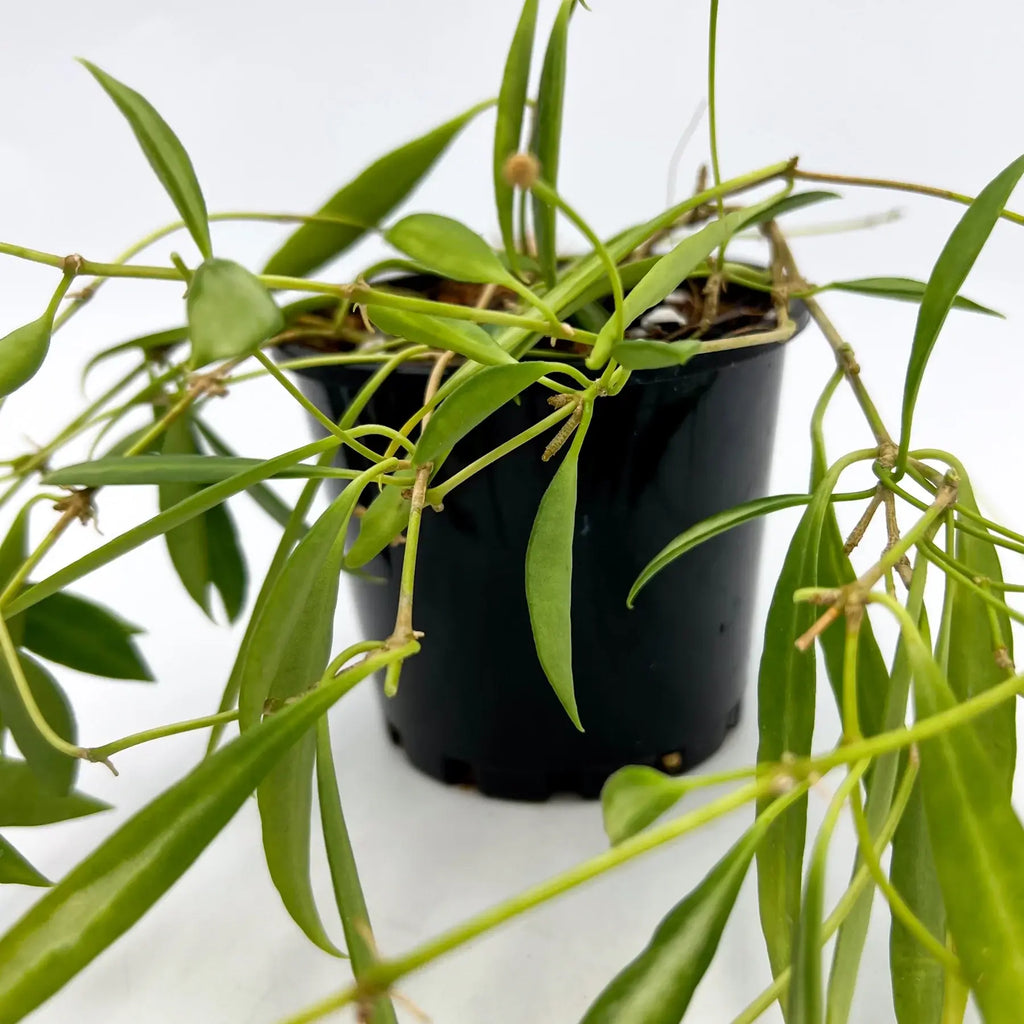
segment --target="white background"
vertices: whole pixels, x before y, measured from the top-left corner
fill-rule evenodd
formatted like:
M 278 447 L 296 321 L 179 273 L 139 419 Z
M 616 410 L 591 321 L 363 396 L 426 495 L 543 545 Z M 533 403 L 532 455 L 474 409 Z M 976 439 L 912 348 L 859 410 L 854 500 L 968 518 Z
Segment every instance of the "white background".
M 495 91 L 519 4 L 510 0 L 211 2 L 5 4 L 0 56 L 0 238 L 43 249 L 105 260 L 174 214 L 122 119 L 72 56 L 85 55 L 150 97 L 189 147 L 211 209 L 309 210 L 375 156 Z M 720 131 L 723 170 L 730 176 L 798 153 L 807 168 L 899 177 L 974 192 L 1022 150 L 1019 44 L 1024 35 L 1024 7 L 1009 0 L 976 0 L 968 6 L 923 0 L 767 4 L 746 0 L 724 4 L 720 29 Z M 494 802 L 429 781 L 410 770 L 384 738 L 368 688 L 348 697 L 333 716 L 341 784 L 380 946 L 390 955 L 605 847 L 597 806 L 568 799 L 535 806 Z M 282 911 L 263 864 L 252 802 L 138 927 L 31 1018 L 41 1023 L 269 1023 L 343 984 L 347 968 L 310 947 Z M 608 978 L 637 952 L 665 910 L 695 884 L 749 820 L 741 813 L 576 892 L 402 982 L 400 990 L 441 1024 L 575 1022 Z M 704 88 L 705 4 L 692 0 L 594 1 L 595 13 L 577 12 L 572 34 L 561 189 L 604 235 L 664 205 L 667 161 Z M 1010 314 L 1009 323 L 954 313 L 943 334 L 922 394 L 914 439 L 961 455 L 990 514 L 1019 526 L 1024 489 L 1019 465 L 1022 290 L 1021 230 L 1003 223 L 970 279 L 969 294 Z M 92 745 L 158 723 L 211 712 L 233 657 L 230 631 L 207 622 L 173 582 L 163 547 L 154 542 L 79 585 L 149 629 L 142 645 L 161 682 L 155 687 L 60 674 L 77 707 L 83 741 Z M 7 457 L 48 439 L 81 403 L 76 374 L 90 352 L 131 335 L 181 322 L 180 290 L 175 285 L 115 283 L 58 338 L 41 376 L 7 403 L 0 417 L 0 449 Z M 802 224 L 902 208 L 903 220 L 873 232 L 797 239 L 796 254 L 812 280 L 882 274 L 925 276 L 960 211 L 937 201 L 863 192 L 799 216 Z M 57 878 L 112 829 L 195 762 L 204 741 L 191 735 L 121 754 L 119 779 L 87 765 L 81 785 L 117 805 L 109 814 L 44 830 L 13 830 L 10 836 L 43 871 Z M 827 305 L 856 348 L 866 380 L 894 431 L 914 309 L 846 296 Z M 713 1023 L 730 1020 L 768 981 L 751 878 L 688 1019 Z M 824 340 L 810 330 L 790 349 L 771 490 L 801 490 L 807 477 L 807 414 L 831 367 Z M 490 119 L 471 126 L 412 206 L 445 211 L 491 233 Z M 249 384 L 216 409 L 216 422 L 245 455 L 292 449 L 309 435 L 301 414 L 270 386 Z M 54 273 L 5 258 L 0 266 L 0 333 L 38 316 L 54 283 Z M 889 1021 L 885 930 L 877 913 L 853 1019 Z M 218 251 L 258 266 L 282 236 L 279 228 L 216 227 Z M 102 495 L 99 525 L 108 538 L 152 513 L 154 498 L 142 490 Z M 844 393 L 828 421 L 833 455 L 870 442 Z M 268 560 L 275 532 L 260 512 L 241 500 L 236 508 L 252 563 Z M 753 707 L 708 770 L 750 763 L 757 746 Z M 781 515 L 770 523 L 760 591 L 762 614 L 793 520 Z M 75 528 L 44 567 L 50 570 L 97 545 L 93 530 Z M 0 892 L 0 927 L 13 922 L 37 894 L 11 886 Z M 702 132 L 684 157 L 677 196 L 688 189 L 705 148 Z M 345 598 L 339 608 L 337 646 L 357 638 L 352 609 Z M 329 887 L 319 851 L 313 868 L 318 895 L 328 908 Z M 372 245 L 345 261 L 338 280 L 371 258 Z M 835 738 L 835 715 L 823 710 L 819 744 Z M 821 815 L 831 779 L 812 798 L 812 814 Z M 838 895 L 848 868 L 839 861 L 832 882 Z M 166 241 L 148 255 L 163 262 L 173 245 Z M 545 30 L 556 5 L 541 4 Z

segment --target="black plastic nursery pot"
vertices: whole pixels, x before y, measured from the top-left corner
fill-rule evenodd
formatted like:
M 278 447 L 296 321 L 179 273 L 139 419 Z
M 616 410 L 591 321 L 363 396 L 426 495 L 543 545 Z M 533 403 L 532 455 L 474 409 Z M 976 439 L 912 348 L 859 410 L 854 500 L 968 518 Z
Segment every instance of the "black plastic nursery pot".
M 448 783 L 473 785 L 487 795 L 537 801 L 563 791 L 594 798 L 609 775 L 625 764 L 645 764 L 680 773 L 713 754 L 738 720 L 745 686 L 761 538 L 760 521 L 744 525 L 699 546 L 652 579 L 629 611 L 625 598 L 640 569 L 675 535 L 709 515 L 766 493 L 785 347 L 772 344 L 700 356 L 679 368 L 636 372 L 616 397 L 598 400 L 579 461 L 572 594 L 572 644 L 576 698 L 584 732 L 575 730 L 546 679 L 535 654 L 524 587 L 525 552 L 537 507 L 561 457 L 540 461 L 546 438 L 521 447 L 452 490 L 442 512 L 424 511 L 417 562 L 414 627 L 424 633 L 421 652 L 405 663 L 396 697 L 381 697 L 388 733 L 417 768 Z M 445 461 L 445 478 L 550 413 L 546 388 L 534 386 L 470 433 Z M 388 548 L 365 568 L 384 583 L 351 579 L 365 636 L 388 637 L 395 621 L 403 548 Z M 421 406 L 429 366 L 406 363 L 375 393 L 360 420 L 398 426 Z M 374 368 L 343 366 L 301 370 L 304 390 L 326 414 L 337 420 Z M 364 468 L 359 457 L 344 453 L 351 466 Z

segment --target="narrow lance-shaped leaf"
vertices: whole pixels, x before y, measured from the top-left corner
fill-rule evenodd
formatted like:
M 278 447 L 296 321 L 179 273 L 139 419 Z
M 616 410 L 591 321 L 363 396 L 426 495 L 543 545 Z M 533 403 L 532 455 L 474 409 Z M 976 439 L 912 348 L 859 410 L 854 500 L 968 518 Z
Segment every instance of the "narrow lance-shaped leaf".
M 531 149 L 541 165 L 541 176 L 553 188 L 557 188 L 559 167 L 566 73 L 569 24 L 576 0 L 562 0 L 547 45 L 538 88 L 537 102 L 533 117 Z M 533 195 L 533 218 L 537 255 L 545 280 L 550 287 L 555 282 L 557 266 L 556 210 Z
M 208 549 L 208 566 L 210 582 L 219 594 L 229 621 L 235 622 L 243 609 L 248 588 L 248 573 L 244 556 L 240 546 L 234 522 L 226 504 L 213 506 L 206 514 L 205 518 Z
M 498 100 L 494 144 L 493 175 L 497 212 L 504 248 L 510 260 L 514 261 L 516 253 L 513 222 L 514 189 L 504 178 L 504 167 L 508 157 L 517 152 L 521 144 L 522 129 L 539 0 L 525 0 L 508 54 Z
M 267 701 L 278 703 L 294 698 L 317 682 L 328 664 L 345 530 L 362 486 L 354 481 L 332 504 L 290 554 L 259 615 L 240 668 L 239 720 L 242 731 L 257 727 Z M 338 953 L 323 928 L 312 891 L 309 869 L 315 735 L 310 729 L 262 781 L 257 791 L 263 834 L 263 842 L 269 873 L 290 915 L 314 943 L 329 952 Z
M 359 530 L 343 561 L 347 569 L 358 569 L 364 566 L 388 546 L 408 525 L 411 501 L 401 485 L 389 485 L 377 493 L 360 519 Z
M 945 943 L 945 913 L 925 817 L 921 786 L 916 785 L 893 839 L 890 880 L 915 916 L 928 928 L 939 942 Z M 945 978 L 942 966 L 894 916 L 890 932 L 890 961 L 894 1008 L 897 1024 L 941 1024 Z
M 584 408 L 583 417 L 568 451 L 542 497 L 529 538 L 526 559 L 526 593 L 533 636 L 539 660 L 547 678 L 570 718 L 579 730 L 583 731 L 577 708 L 573 681 L 571 627 L 572 567 L 579 454 L 593 410 L 589 402 Z
M 18 513 L 0 545 L 0 591 L 4 588 L 27 558 L 28 550 L 28 536 L 29 514 L 34 502 L 28 502 Z
M 957 699 L 961 701 L 977 695 L 1006 679 L 1010 672 L 996 661 L 997 640 L 994 636 L 988 607 L 982 599 L 962 585 L 951 579 L 945 584 L 952 589 L 948 644 L 948 682 Z M 1009 801 L 1017 758 L 1016 729 L 1016 701 L 1007 701 L 976 722 L 974 727 L 1001 780 L 1000 789 L 988 798 Z M 992 542 L 957 530 L 955 553 L 957 559 L 968 567 L 974 577 L 1002 583 L 1002 571 L 996 546 Z M 1008 662 L 1012 664 L 1013 636 L 1010 620 L 1006 613 L 996 610 L 995 618 Z M 976 512 L 978 508 L 969 480 L 961 474 L 958 485 L 957 504 Z M 939 644 L 944 646 L 946 638 L 940 635 Z
M 264 271 L 268 275 L 304 276 L 311 273 L 352 246 L 412 192 L 463 127 L 479 113 L 492 105 L 492 100 L 477 105 L 420 137 L 396 149 L 374 162 L 324 204 L 317 213 L 353 221 L 352 225 L 309 222 L 298 228 L 268 262 Z
M 913 414 L 927 362 L 947 316 L 959 291 L 1024 171 L 1024 155 L 1016 159 L 985 187 L 963 215 L 947 241 L 930 275 L 919 311 L 905 380 L 902 409 L 900 449 L 897 468 L 903 470 L 908 455 Z
M 59 822 L 89 815 L 109 809 L 109 805 L 76 790 L 64 795 L 57 795 L 48 791 L 24 761 L 0 757 L 0 827 L 15 826 L 35 826 Z M 8 972 L 0 972 L 0 988 L 4 979 Z M 8 966 L 8 962 L 1 957 L 0 962 Z
M 414 464 L 419 465 L 437 461 L 445 456 L 456 443 L 497 410 L 547 373 L 558 369 L 556 365 L 531 361 L 487 368 L 455 389 L 433 413 L 416 446 Z
M 365 310 L 371 322 L 383 332 L 394 337 L 401 337 L 415 344 L 423 344 L 442 351 L 448 350 L 485 365 L 507 365 L 516 362 L 498 346 L 491 335 L 477 324 L 423 314 L 413 314 L 379 305 L 368 305 Z
M 920 302 L 924 297 L 927 283 L 904 277 L 874 277 L 841 281 L 837 281 L 818 287 L 817 291 L 833 290 L 910 302 Z M 1003 314 L 966 297 L 958 294 L 953 299 L 952 308 L 1003 318 Z
M 4 617 L 9 619 L 98 568 L 204 512 L 233 495 L 305 459 L 337 446 L 338 439 L 332 436 L 311 443 L 264 461 L 259 465 L 204 489 L 164 512 L 129 530 L 28 588 L 4 610 Z
M 146 157 L 174 204 L 204 258 L 211 258 L 212 250 L 206 204 L 190 159 L 183 146 L 169 126 L 151 104 L 141 95 L 88 61 L 80 61 L 99 83 L 128 121 Z
M 813 499 L 811 494 L 785 494 L 756 499 L 711 516 L 690 527 L 667 544 L 643 569 L 632 586 L 627 601 L 628 606 L 632 608 L 636 598 L 642 588 L 658 573 L 682 555 L 706 541 L 737 526 L 775 511 L 807 504 Z
M 41 887 L 50 886 L 51 882 L 35 868 L 10 843 L 0 836 L 0 884 L 20 884 Z
M 774 591 L 767 619 L 758 679 L 759 763 L 777 763 L 784 754 L 808 755 L 813 733 L 816 686 L 816 661 L 813 647 L 804 653 L 796 650 L 795 640 L 814 623 L 814 609 L 805 603 L 795 603 L 792 596 L 798 588 L 816 583 L 816 527 L 812 507 L 806 511 L 793 536 Z M 760 917 L 773 977 L 792 962 L 792 939 L 800 911 L 803 857 L 806 829 L 806 799 L 802 799 L 774 822 L 757 853 L 757 868 Z
M 213 456 L 194 453 L 170 454 L 165 452 L 156 458 L 146 455 L 127 456 L 111 455 L 53 470 L 42 478 L 42 483 L 63 486 L 100 487 L 126 485 L 146 485 L 172 483 L 208 484 L 224 481 L 241 472 L 261 468 L 265 460 L 235 456 Z M 275 478 L 292 479 L 347 477 L 347 472 L 334 467 L 304 464 L 286 467 L 274 474 Z
M 266 341 L 284 329 L 285 321 L 282 312 L 257 277 L 240 264 L 225 259 L 207 259 L 195 271 L 189 284 L 186 302 L 187 317 L 192 348 L 191 367 L 199 368 L 215 361 L 239 358 L 252 354 Z
M 947 730 L 920 743 L 922 795 L 935 864 L 957 953 L 986 1024 L 1017 1024 L 1024 1001 L 1024 875 L 1019 868 L 1024 861 L 1024 830 L 1008 799 L 1002 798 L 1005 782 L 978 734 L 979 720 Z M 914 694 L 918 721 L 957 707 L 957 700 L 921 638 L 903 627 L 914 672 Z
M 582 1024 L 678 1024 L 683 1018 L 697 986 L 710 965 L 755 851 L 771 824 L 799 796 L 794 792 L 780 799 L 767 810 L 716 865 L 700 884 L 662 920 L 644 951 L 608 985 L 585 1015 Z
M 135 815 L 48 892 L 0 940 L 0 1024 L 14 1024 L 50 997 L 145 914 L 199 856 L 285 752 L 349 689 L 392 657 L 411 653 L 407 650 L 367 659 L 248 731 L 217 752 Z M 0 784 L 0 809 L 8 790 Z
M 31 718 L 17 689 L 12 670 L 6 659 L 0 658 L 0 716 L 44 792 L 63 797 L 71 790 L 78 772 L 78 759 L 54 748 L 40 732 Z M 19 653 L 18 660 L 33 700 L 47 723 L 60 737 L 73 744 L 77 738 L 77 731 L 71 707 L 59 684 L 44 667 L 24 653 Z

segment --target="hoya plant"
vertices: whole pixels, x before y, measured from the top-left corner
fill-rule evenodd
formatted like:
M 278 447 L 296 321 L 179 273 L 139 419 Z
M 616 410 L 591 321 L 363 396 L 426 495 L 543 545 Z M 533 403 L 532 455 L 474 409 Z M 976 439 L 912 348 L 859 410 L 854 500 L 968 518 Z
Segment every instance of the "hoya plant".
M 147 99 L 90 62 L 83 67 L 118 107 L 180 217 L 108 263 L 0 242 L 0 254 L 33 262 L 53 278 L 53 297 L 39 317 L 0 338 L 0 394 L 31 387 L 55 334 L 114 278 L 164 281 L 186 292 L 181 327 L 129 339 L 91 354 L 86 369 L 117 359 L 124 372 L 38 448 L 5 462 L 7 524 L 0 552 L 0 827 L 50 825 L 103 809 L 88 793 L 90 772 L 115 770 L 119 752 L 189 730 L 209 731 L 207 755 L 55 882 L 0 838 L 0 884 L 41 887 L 40 899 L 0 937 L 0 1024 L 23 1020 L 125 933 L 169 890 L 253 793 L 258 801 L 266 866 L 289 914 L 319 950 L 350 957 L 352 983 L 287 1022 L 318 1021 L 349 1005 L 374 1024 L 397 1021 L 392 996 L 404 976 L 586 881 L 734 812 L 752 817 L 749 828 L 695 889 L 667 912 L 645 948 L 594 996 L 584 1024 L 680 1022 L 713 956 L 746 875 L 756 869 L 760 922 L 773 982 L 734 1022 L 752 1022 L 777 1002 L 790 1024 L 848 1021 L 873 904 L 889 910 L 893 1014 L 900 1024 L 955 1024 L 972 998 L 985 1022 L 1017 1024 L 1024 1004 L 1024 835 L 1010 799 L 1015 763 L 1015 707 L 1024 682 L 1013 666 L 1012 641 L 1023 584 L 1002 579 L 1000 551 L 1024 552 L 1024 535 L 985 517 L 959 459 L 917 436 L 913 419 L 926 368 L 949 312 L 993 314 L 959 292 L 998 220 L 1024 221 L 1006 207 L 1024 169 L 1020 156 L 973 198 L 914 183 L 811 173 L 793 156 L 729 179 L 720 174 L 716 137 L 715 70 L 717 3 L 711 0 L 708 63 L 710 170 L 688 198 L 603 240 L 559 190 L 558 172 L 569 31 L 575 0 L 561 3 L 530 95 L 538 0 L 525 0 L 497 94 L 373 163 L 311 215 L 228 214 L 295 224 L 260 273 L 214 249 L 213 223 L 187 150 Z M 677 775 L 682 759 L 620 767 L 600 794 L 610 848 L 404 952 L 377 949 L 339 796 L 326 712 L 373 675 L 394 696 L 436 636 L 422 634 L 417 596 L 426 517 L 444 517 L 446 500 L 517 453 L 553 465 L 544 494 L 528 514 L 529 542 L 519 572 L 537 661 L 566 720 L 583 729 L 571 642 L 573 555 L 586 541 L 576 524 L 581 455 L 637 374 L 695 366 L 722 353 L 781 350 L 810 317 L 836 358 L 810 422 L 813 455 L 805 493 L 762 495 L 688 524 L 614 598 L 639 618 L 657 580 L 718 538 L 776 510 L 802 507 L 764 624 L 757 692 L 758 747 L 743 770 Z M 148 679 L 134 625 L 74 590 L 81 579 L 150 542 L 165 544 L 181 586 L 204 609 L 244 623 L 233 668 L 203 719 L 167 722 L 128 737 L 79 736 L 60 665 L 111 679 Z M 926 281 L 888 276 L 824 282 L 795 261 L 784 226 L 788 212 L 836 197 L 804 183 L 917 191 L 965 208 Z M 854 353 L 820 304 L 835 290 L 918 304 L 898 424 L 882 419 Z M 495 244 L 463 225 L 456 210 L 397 212 L 471 119 L 494 117 Z M 266 376 L 318 423 L 320 437 L 291 450 L 237 455 L 206 422 L 205 408 Z M 341 577 L 360 577 L 383 551 L 399 565 L 392 626 L 341 650 L 332 640 Z M 39 568 L 76 522 L 90 521 L 112 490 L 128 484 L 152 487 L 157 511 L 52 572 Z M 249 599 L 247 559 L 228 502 L 245 493 L 281 527 L 276 553 Z M 314 818 L 327 850 L 345 951 L 329 937 L 309 879 Z M 855 826 L 859 854 L 844 894 L 826 907 L 825 880 L 833 831 L 844 814 Z M 456 457 L 488 422 L 541 394 L 544 414 L 467 462 Z M 380 234 L 394 254 L 344 282 L 316 275 L 368 233 Z M 359 366 L 362 382 L 334 409 L 313 401 L 298 371 Z M 398 422 L 364 416 L 409 365 L 422 367 L 414 411 Z M 837 389 L 846 387 L 863 412 L 864 430 L 826 446 L 823 418 Z M 180 230 L 191 234 L 201 262 L 140 263 L 142 250 Z M 814 735 L 819 661 L 843 726 L 839 739 Z M 825 779 L 831 799 L 820 827 L 808 834 L 808 791 Z M 764 245 L 761 264 L 729 258 L 736 238 L 753 235 Z M 659 822 L 688 792 L 712 785 L 722 795 Z M 271 483 L 284 477 L 305 480 L 297 501 L 285 503 Z M 878 516 L 888 537 L 881 556 L 861 542 Z M 587 241 L 583 250 L 559 241 L 567 222 Z M 882 623 L 898 627 L 893 651 L 874 637 Z M 70 463 L 65 449 L 87 439 L 93 455 Z

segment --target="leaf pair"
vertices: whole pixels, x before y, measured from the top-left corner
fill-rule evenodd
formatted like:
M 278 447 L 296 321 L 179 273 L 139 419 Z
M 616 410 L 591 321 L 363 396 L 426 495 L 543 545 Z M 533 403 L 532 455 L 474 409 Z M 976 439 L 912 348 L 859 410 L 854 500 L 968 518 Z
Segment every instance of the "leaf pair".
M 145 156 L 173 202 L 204 259 L 190 279 L 187 300 L 188 325 L 192 342 L 192 368 L 199 368 L 213 361 L 245 357 L 283 328 L 282 314 L 258 279 L 242 266 L 230 260 L 214 258 L 206 203 L 190 158 L 174 132 L 152 105 L 140 94 L 87 61 L 82 61 L 128 121 Z
M 219 594 L 229 620 L 233 622 L 243 609 L 247 587 L 247 571 L 232 518 L 225 504 L 216 504 L 204 513 L 167 532 L 165 538 L 168 551 L 176 572 L 187 592 L 207 615 L 211 614 L 209 599 L 210 590 L 215 589 Z M 164 435 L 162 451 L 168 457 L 194 457 L 200 454 L 192 422 L 189 417 L 182 417 L 170 423 Z M 200 494 L 201 485 L 185 480 L 173 480 L 158 485 L 160 511 L 164 513 L 181 502 Z
M 364 479 L 351 482 L 294 548 L 268 594 L 245 649 L 240 669 L 239 720 L 243 733 L 258 727 L 268 701 L 273 708 L 300 695 L 320 681 L 329 659 L 346 528 L 365 483 Z M 307 730 L 259 785 L 258 796 L 264 847 L 270 875 L 289 913 L 313 942 L 330 953 L 338 952 L 324 930 L 314 901 L 309 874 L 312 786 L 315 751 L 315 732 Z
M 346 691 L 392 658 L 414 653 L 410 648 L 369 658 L 249 730 L 210 757 L 135 815 L 51 889 L 0 940 L 0 1023 L 14 1024 L 50 997 L 129 928 L 174 884 L 240 808 L 241 804 L 286 753 Z M 12 802 L 19 805 L 32 781 L 16 763 L 0 761 L 0 825 L 11 815 L 4 813 Z M 48 809 L 65 817 L 100 810 L 103 806 L 86 798 L 68 797 Z

